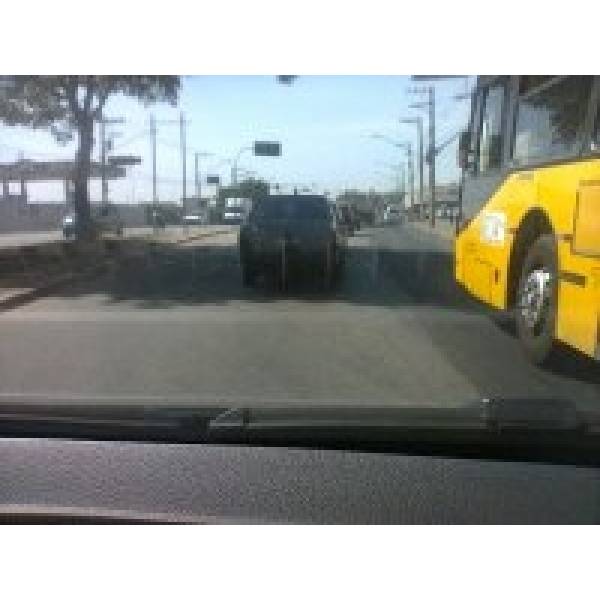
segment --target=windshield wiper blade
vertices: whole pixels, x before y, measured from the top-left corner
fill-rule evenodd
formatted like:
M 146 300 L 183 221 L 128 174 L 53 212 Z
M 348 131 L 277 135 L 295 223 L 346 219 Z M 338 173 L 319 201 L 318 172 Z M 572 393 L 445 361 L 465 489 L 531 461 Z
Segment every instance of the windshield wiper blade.
M 313 429 L 335 427 L 372 429 L 433 428 L 460 428 L 485 431 L 522 430 L 559 431 L 573 431 L 581 429 L 586 422 L 573 402 L 559 399 L 490 399 L 486 398 L 477 403 L 452 408 L 425 407 L 372 408 L 368 407 L 280 407 L 232 408 L 216 416 L 209 424 L 210 433 L 249 431 L 262 429 L 295 428 Z
M 522 456 L 532 456 L 531 449 L 547 456 L 553 453 L 566 455 L 576 449 L 581 453 L 582 447 L 600 449 L 600 428 L 578 411 L 574 403 L 562 400 L 528 399 L 486 399 L 479 402 L 457 408 L 409 407 L 394 408 L 282 407 L 233 408 L 220 414 L 209 422 L 206 432 L 208 442 L 223 443 L 309 447 L 385 451 L 411 451 L 424 454 L 446 454 L 459 456 L 485 451 L 494 454 L 500 449 Z
M 44 437 L 100 440 L 198 442 L 204 441 L 207 427 L 211 419 L 224 410 L 222 408 L 206 407 L 190 409 L 185 408 L 129 406 L 123 405 L 101 406 L 87 405 L 8 405 L 0 406 L 0 436 L 11 437 Z

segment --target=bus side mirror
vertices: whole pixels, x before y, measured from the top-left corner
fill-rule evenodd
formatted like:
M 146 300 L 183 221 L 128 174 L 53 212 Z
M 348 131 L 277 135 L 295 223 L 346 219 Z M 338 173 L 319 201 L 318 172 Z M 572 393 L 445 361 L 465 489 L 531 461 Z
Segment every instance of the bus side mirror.
M 470 130 L 466 130 L 461 132 L 459 137 L 458 158 L 458 167 L 464 170 L 471 168 L 471 134 Z

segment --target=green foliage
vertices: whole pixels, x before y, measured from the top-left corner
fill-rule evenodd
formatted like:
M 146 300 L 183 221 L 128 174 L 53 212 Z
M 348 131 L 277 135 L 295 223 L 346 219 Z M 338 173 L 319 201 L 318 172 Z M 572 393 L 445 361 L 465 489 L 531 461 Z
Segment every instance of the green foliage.
M 0 94 L 0 120 L 10 125 L 24 125 L 36 128 L 49 128 L 56 123 L 62 123 L 75 128 L 80 128 L 101 117 L 105 103 L 111 95 L 120 94 L 135 98 L 146 104 L 165 101 L 173 104 L 177 102 L 180 80 L 175 76 L 96 76 L 77 75 L 73 76 L 15 76 L 11 78 L 9 84 Z

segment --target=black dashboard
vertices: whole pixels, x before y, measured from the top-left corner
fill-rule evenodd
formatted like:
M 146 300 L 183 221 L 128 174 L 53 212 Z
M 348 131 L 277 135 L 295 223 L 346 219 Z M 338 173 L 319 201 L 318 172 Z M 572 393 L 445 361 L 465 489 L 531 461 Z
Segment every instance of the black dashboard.
M 348 524 L 490 523 L 595 523 L 599 520 L 600 492 L 599 470 L 595 467 L 386 453 L 229 445 L 159 443 L 28 438 L 0 438 L 0 522 L 5 523 L 41 522 L 58 523 L 283 523 Z

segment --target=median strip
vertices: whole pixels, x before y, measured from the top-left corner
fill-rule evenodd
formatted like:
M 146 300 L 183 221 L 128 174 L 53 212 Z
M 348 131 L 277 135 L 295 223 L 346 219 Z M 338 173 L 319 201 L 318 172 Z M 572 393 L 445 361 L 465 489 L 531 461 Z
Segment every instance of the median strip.
M 0 271 L 4 270 L 5 278 L 0 273 L 0 312 L 12 309 L 37 299 L 60 287 L 103 272 L 111 263 L 118 259 L 119 250 L 115 246 L 121 245 L 124 240 L 107 238 L 103 243 L 87 246 L 78 246 L 63 242 L 7 249 L 0 254 Z M 169 240 L 165 239 L 160 241 L 176 244 L 184 244 L 205 238 L 229 233 L 230 229 L 216 229 L 208 231 L 203 231 Z M 63 272 L 56 272 L 49 276 L 48 270 L 56 269 L 58 262 L 62 264 Z M 52 255 L 52 266 L 47 262 Z M 146 241 L 136 237 L 136 242 Z M 30 285 L 37 280 L 43 282 Z M 83 266 L 82 262 L 89 263 Z

